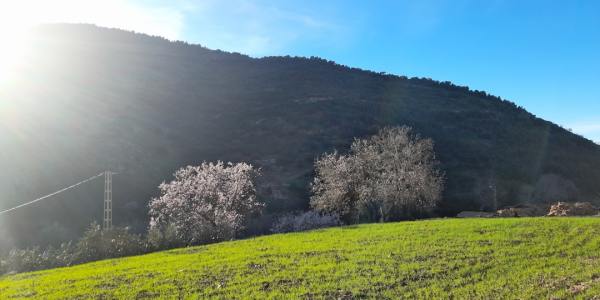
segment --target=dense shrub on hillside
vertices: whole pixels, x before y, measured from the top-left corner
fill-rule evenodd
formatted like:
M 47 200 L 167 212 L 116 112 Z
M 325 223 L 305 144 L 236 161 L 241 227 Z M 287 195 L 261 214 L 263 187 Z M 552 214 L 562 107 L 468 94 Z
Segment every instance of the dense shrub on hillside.
M 255 180 L 259 174 L 258 170 L 246 163 L 226 164 L 220 161 L 216 163 L 203 163 L 199 166 L 189 166 L 176 171 L 174 175 L 175 179 L 169 183 L 164 183 L 159 186 L 161 197 L 152 199 L 150 203 L 150 229 L 157 229 L 163 232 L 169 226 L 174 226 L 178 240 L 188 245 L 219 241 L 234 238 L 244 228 L 249 216 L 261 212 L 264 205 L 256 200 Z
M 44 258 L 43 250 L 38 247 L 34 247 L 27 249 L 14 249 L 10 251 L 6 257 L 2 260 L 0 269 L 4 272 L 19 272 L 43 269 L 47 262 Z
M 0 257 L 0 275 L 11 272 L 21 272 L 32 271 L 72 265 L 75 251 L 72 242 L 63 243 L 58 247 L 49 246 L 46 250 L 39 247 L 35 247 L 24 249 L 13 249 Z
M 110 230 L 102 230 L 98 224 L 92 223 L 81 239 L 78 242 L 75 247 L 73 260 L 78 263 L 110 258 L 127 256 L 139 254 L 146 251 L 146 244 L 142 237 L 138 235 L 129 233 L 128 228 L 114 228 Z
M 323 214 L 313 211 L 309 211 L 296 215 L 285 215 L 279 218 L 273 225 L 270 232 L 277 233 L 295 232 L 337 226 L 341 225 L 340 219 L 335 215 Z
M 184 244 L 177 236 L 177 232 L 176 228 L 172 225 L 168 224 L 161 229 L 157 226 L 153 227 L 148 230 L 147 239 L 148 246 L 152 251 L 161 250 L 175 248 Z
M 141 236 L 129 233 L 127 228 L 114 228 L 110 230 L 101 230 L 98 224 L 92 223 L 83 236 L 74 244 L 70 242 L 61 244 L 59 248 L 50 246 L 45 249 L 39 247 L 35 247 L 26 249 L 13 249 L 1 258 L 0 256 L 0 274 L 12 272 L 26 272 L 66 266 L 109 258 L 113 258 L 141 254 L 147 252 L 149 249 L 146 242 Z
M 433 142 L 429 139 L 422 139 L 413 133 L 409 127 L 382 128 L 378 134 L 363 140 L 355 140 L 348 155 L 327 154 L 318 159 L 315 164 L 316 176 L 312 185 L 311 206 L 318 211 L 339 214 L 347 224 L 356 222 L 361 218 L 371 221 L 389 221 L 415 217 L 436 206 L 441 197 L 444 181 L 443 176 L 438 169 L 433 149 Z
M 7 256 L 2 259 L 0 270 L 3 270 L 0 274 L 8 272 L 22 272 L 39 270 L 58 267 L 71 265 L 73 263 L 74 249 L 71 243 L 64 243 L 58 248 L 50 246 L 45 249 L 39 247 L 35 247 L 26 249 L 14 249 L 9 252 Z

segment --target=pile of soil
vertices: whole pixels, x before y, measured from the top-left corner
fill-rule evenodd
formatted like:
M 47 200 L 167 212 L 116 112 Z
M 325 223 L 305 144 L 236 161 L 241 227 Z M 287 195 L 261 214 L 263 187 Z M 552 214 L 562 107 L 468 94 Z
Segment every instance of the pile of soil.
M 495 215 L 498 217 L 531 217 L 542 216 L 545 214 L 545 210 L 537 206 L 531 205 L 521 205 L 517 206 L 511 207 L 501 209 L 497 211 Z
M 548 212 L 547 216 L 591 216 L 599 214 L 598 208 L 593 206 L 590 202 L 578 202 L 574 203 L 562 202 L 558 202 L 550 207 L 549 214 Z

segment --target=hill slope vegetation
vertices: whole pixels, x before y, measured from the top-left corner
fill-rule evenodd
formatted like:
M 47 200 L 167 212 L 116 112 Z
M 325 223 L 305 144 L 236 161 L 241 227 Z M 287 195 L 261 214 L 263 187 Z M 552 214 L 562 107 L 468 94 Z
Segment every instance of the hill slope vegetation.
M 437 220 L 353 226 L 300 233 L 266 236 L 258 238 L 168 251 L 141 256 L 96 262 L 72 267 L 0 277 L 0 298 L 114 298 L 133 299 L 159 297 L 202 298 L 304 298 L 397 298 L 522 299 L 558 299 L 575 297 L 588 298 L 600 294 L 600 218 L 533 218 L 529 219 L 467 219 Z
M 36 29 L 32 49 L 19 71 L 0 87 L 0 103 L 0 208 L 28 201 L 108 169 L 120 172 L 114 179 L 114 222 L 142 230 L 147 227 L 147 202 L 159 192 L 156 187 L 179 167 L 204 161 L 245 161 L 262 168 L 264 176 L 260 196 L 267 204 L 267 215 L 306 208 L 308 204 L 308 184 L 312 177 L 314 159 L 325 151 L 346 151 L 354 137 L 365 137 L 388 125 L 409 125 L 418 133 L 435 141 L 435 150 L 448 180 L 438 214 L 451 215 L 462 210 L 486 209 L 530 201 L 544 202 L 577 199 L 595 202 L 600 189 L 594 178 L 600 178 L 600 147 L 592 142 L 536 117 L 511 102 L 446 82 L 381 74 L 342 66 L 319 58 L 269 57 L 258 59 L 144 35 L 83 25 L 49 25 Z M 27 245 L 74 238 L 93 220 L 100 218 L 102 209 L 102 181 L 97 181 L 56 198 L 16 212 L 1 220 L 3 244 Z M 250 230 L 261 231 L 263 227 L 258 223 Z M 548 186 L 556 189 L 548 193 Z

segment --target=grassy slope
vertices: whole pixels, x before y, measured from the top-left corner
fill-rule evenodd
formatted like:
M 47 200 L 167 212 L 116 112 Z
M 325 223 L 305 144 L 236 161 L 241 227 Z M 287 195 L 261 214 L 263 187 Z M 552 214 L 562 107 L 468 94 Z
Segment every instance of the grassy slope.
M 191 298 L 198 296 L 228 298 L 335 297 L 403 297 L 512 298 L 589 297 L 600 294 L 600 218 L 535 218 L 531 219 L 456 219 L 365 225 L 282 235 L 276 235 L 199 247 L 174 250 L 123 259 L 108 260 L 72 267 L 17 275 L 0 278 L 0 298 L 24 297 L 55 298 L 84 298 L 89 297 L 128 298 L 184 295 Z

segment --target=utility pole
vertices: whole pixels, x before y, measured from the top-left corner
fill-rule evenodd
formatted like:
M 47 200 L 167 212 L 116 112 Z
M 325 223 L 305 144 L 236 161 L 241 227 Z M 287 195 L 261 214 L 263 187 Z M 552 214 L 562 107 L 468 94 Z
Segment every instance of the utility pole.
M 105 179 L 104 198 L 104 207 L 103 230 L 110 230 L 112 227 L 112 175 L 113 173 L 109 171 L 105 171 L 104 174 Z

